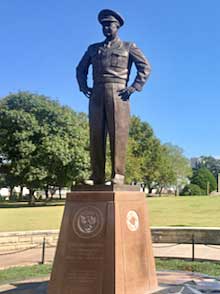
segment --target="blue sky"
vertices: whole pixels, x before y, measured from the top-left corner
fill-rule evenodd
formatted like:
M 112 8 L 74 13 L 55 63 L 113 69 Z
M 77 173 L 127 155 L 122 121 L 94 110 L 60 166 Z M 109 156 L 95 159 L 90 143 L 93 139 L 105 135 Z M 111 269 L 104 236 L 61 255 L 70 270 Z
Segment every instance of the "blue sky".
M 75 67 L 89 44 L 103 40 L 101 29 L 96 16 L 101 9 L 106 8 L 118 10 L 125 18 L 125 24 L 120 31 L 120 38 L 127 41 L 134 41 L 142 50 L 148 58 L 152 66 L 152 73 L 148 82 L 141 93 L 135 93 L 131 98 L 131 105 L 132 113 L 151 124 L 157 137 L 163 142 L 170 142 L 183 148 L 187 157 L 203 155 L 220 156 L 220 144 L 219 140 L 220 130 L 219 116 L 220 102 L 220 21 L 219 17 L 220 9 L 220 0 L 207 1 L 203 0 L 166 0 L 107 1 L 41 0 L 0 0 L 0 34 L 1 38 L 0 55 L 0 96 L 3 97 L 9 93 L 21 90 L 27 90 L 59 99 L 60 103 L 68 105 L 77 111 L 87 112 L 88 100 L 79 92 L 75 77 Z

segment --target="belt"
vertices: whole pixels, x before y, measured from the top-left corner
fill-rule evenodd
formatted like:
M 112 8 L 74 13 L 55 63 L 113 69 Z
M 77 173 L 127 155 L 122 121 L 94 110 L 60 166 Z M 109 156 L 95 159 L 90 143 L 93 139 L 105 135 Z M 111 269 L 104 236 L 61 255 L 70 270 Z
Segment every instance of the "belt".
M 103 80 L 105 81 L 101 80 L 103 81 L 94 81 L 94 86 L 97 85 L 105 84 L 109 83 L 114 84 L 119 84 L 126 85 L 127 83 L 127 81 L 117 80 Z

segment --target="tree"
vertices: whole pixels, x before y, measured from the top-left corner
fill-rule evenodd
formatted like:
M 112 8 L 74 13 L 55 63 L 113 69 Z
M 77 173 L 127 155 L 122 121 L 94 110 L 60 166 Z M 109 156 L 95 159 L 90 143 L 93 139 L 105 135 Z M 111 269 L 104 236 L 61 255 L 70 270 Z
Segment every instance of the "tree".
M 162 178 L 161 176 L 160 169 L 162 165 L 163 160 L 162 155 L 163 149 L 161 145 L 159 140 L 155 138 L 152 138 L 149 143 L 150 143 L 147 152 L 143 153 L 143 158 L 141 166 L 141 172 L 144 184 L 145 185 L 147 186 L 149 193 L 153 193 L 152 192 L 153 189 L 157 189 L 159 187 L 159 183 Z
M 173 145 L 169 143 L 168 143 L 164 145 L 166 149 L 167 155 L 169 159 L 170 163 L 170 168 L 172 169 L 175 176 L 175 180 L 173 182 L 174 185 L 176 190 L 176 195 L 180 194 L 179 193 L 179 189 L 188 182 L 188 178 L 193 175 L 192 174 L 192 169 L 190 165 L 190 161 L 183 155 L 183 149 L 175 145 Z
M 126 182 L 128 183 L 132 183 L 142 182 L 143 180 L 141 174 L 141 170 L 140 170 L 143 158 L 142 156 L 136 154 L 137 146 L 136 148 L 137 143 L 134 139 L 130 137 L 128 141 L 128 144 L 126 156 Z
M 173 167 L 173 161 L 171 156 L 169 150 L 166 145 L 161 145 L 160 150 L 160 154 L 158 158 L 158 174 L 156 179 L 158 191 L 160 196 L 164 187 L 169 187 L 175 184 L 177 179 L 177 176 Z
M 158 154 L 157 149 L 160 144 L 159 140 L 154 136 L 153 130 L 149 124 L 140 120 L 140 118 L 133 116 L 131 119 L 129 134 L 129 142 L 127 152 L 126 175 L 126 180 L 128 183 L 133 182 L 144 182 L 150 189 L 153 185 L 153 180 L 156 170 L 155 164 L 156 160 L 155 160 Z
M 206 167 L 215 177 L 217 180 L 218 174 L 219 172 L 220 174 L 220 159 L 217 159 L 211 156 L 202 156 L 198 158 L 196 166 L 196 169 L 198 169 L 202 167 Z
M 181 194 L 179 195 L 186 196 L 202 195 L 206 195 L 206 191 L 202 190 L 198 185 L 194 184 L 189 184 L 185 186 L 181 192 Z
M 8 173 L 20 178 L 20 184 L 24 185 L 29 188 L 32 202 L 35 189 L 47 186 L 57 186 L 66 185 L 73 181 L 80 182 L 88 176 L 89 170 L 88 139 L 88 126 L 87 117 L 83 114 L 78 114 L 69 108 L 61 106 L 57 101 L 53 101 L 47 97 L 26 92 L 19 92 L 15 94 L 11 94 L 0 101 L 0 153 L 5 159 L 9 167 Z
M 176 186 L 176 189 L 186 181 L 187 177 L 191 175 L 192 171 L 190 165 L 189 160 L 184 157 L 182 149 L 177 146 L 174 146 L 170 144 L 166 144 L 162 145 L 158 139 L 154 136 L 153 130 L 148 123 L 141 121 L 139 117 L 133 116 L 131 120 L 130 133 L 127 155 L 126 176 L 128 182 L 134 181 L 137 182 L 143 182 L 147 186 L 150 194 L 154 188 L 158 188 L 160 194 L 163 188 L 172 185 Z
M 191 180 L 191 184 L 194 184 L 199 186 L 202 190 L 207 191 L 209 185 L 209 192 L 211 192 L 217 189 L 217 183 L 215 178 L 213 175 L 207 168 L 203 167 L 202 168 L 196 169 L 193 170 L 193 174 Z

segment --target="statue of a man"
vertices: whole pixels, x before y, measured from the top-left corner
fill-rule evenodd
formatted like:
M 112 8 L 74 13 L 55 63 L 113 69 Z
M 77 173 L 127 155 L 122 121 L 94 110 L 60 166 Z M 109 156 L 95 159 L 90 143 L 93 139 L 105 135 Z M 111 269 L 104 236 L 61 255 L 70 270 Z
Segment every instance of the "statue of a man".
M 130 114 L 129 99 L 130 95 L 136 91 L 141 91 L 150 73 L 150 65 L 146 58 L 134 43 L 121 41 L 118 35 L 118 30 L 124 23 L 124 19 L 117 12 L 107 9 L 99 12 L 98 19 L 102 26 L 103 33 L 106 38 L 103 42 L 92 44 L 88 48 L 77 67 L 77 78 L 80 90 L 89 98 L 89 113 L 90 135 L 90 146 L 92 173 L 92 178 L 95 184 L 103 184 L 105 180 L 106 135 L 108 131 L 110 141 L 110 145 L 112 169 L 112 182 L 116 184 L 124 184 L 126 153 L 126 147 L 128 140 Z M 137 70 L 137 74 L 133 83 L 128 87 L 129 74 L 133 63 L 135 64 Z M 88 69 L 91 64 L 93 71 L 93 88 L 89 88 L 87 82 Z

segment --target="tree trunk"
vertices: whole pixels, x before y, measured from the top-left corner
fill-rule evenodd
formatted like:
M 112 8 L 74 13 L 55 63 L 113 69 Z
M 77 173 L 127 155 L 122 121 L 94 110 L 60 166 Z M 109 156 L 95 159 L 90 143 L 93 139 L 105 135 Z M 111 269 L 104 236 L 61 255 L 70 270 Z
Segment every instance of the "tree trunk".
M 62 198 L 62 194 L 61 193 L 62 187 L 59 187 L 59 197 L 60 201 Z
M 47 201 L 49 197 L 49 190 L 47 185 L 45 189 L 45 195 Z
M 21 186 L 20 186 L 19 199 L 19 201 L 22 201 L 23 195 L 23 188 L 25 187 Z
M 51 196 L 50 199 L 52 200 L 54 195 L 55 195 L 57 189 L 55 187 L 51 187 L 50 192 Z
M 152 194 L 152 192 L 154 188 L 150 186 L 148 186 L 148 194 Z
M 13 192 L 14 186 L 10 186 L 12 187 L 9 187 L 9 191 L 10 189 L 9 194 L 10 192 L 9 196 L 9 200 L 13 200 Z
M 179 196 L 179 187 L 177 186 L 176 185 L 175 196 Z
M 145 192 L 145 188 L 148 186 L 144 183 L 142 185 L 142 191 Z
M 159 190 L 159 196 L 161 197 L 162 192 L 163 188 L 164 187 L 160 187 Z
M 34 194 L 35 190 L 31 188 L 29 190 L 30 195 L 29 196 L 29 204 L 30 206 L 34 206 L 35 204 L 35 199 Z

